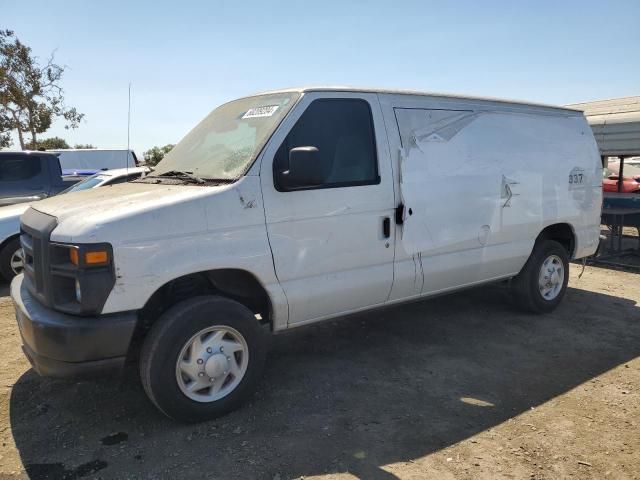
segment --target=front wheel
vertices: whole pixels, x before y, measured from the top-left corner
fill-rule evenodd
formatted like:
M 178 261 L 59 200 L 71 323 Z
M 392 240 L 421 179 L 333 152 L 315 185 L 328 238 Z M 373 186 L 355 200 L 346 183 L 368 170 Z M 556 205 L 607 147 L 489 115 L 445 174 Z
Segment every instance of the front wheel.
M 151 401 L 166 415 L 179 421 L 194 422 L 212 419 L 238 408 L 254 391 L 260 378 L 266 355 L 266 342 L 265 335 L 251 311 L 238 302 L 217 296 L 202 296 L 183 301 L 166 311 L 152 328 L 143 345 L 140 358 L 140 372 L 143 386 Z
M 559 243 L 552 240 L 539 240 L 536 244 L 531 255 L 522 270 L 512 281 L 512 287 L 517 305 L 525 310 L 536 313 L 547 313 L 552 311 L 558 306 L 565 294 L 568 282 L 569 260 L 567 250 Z

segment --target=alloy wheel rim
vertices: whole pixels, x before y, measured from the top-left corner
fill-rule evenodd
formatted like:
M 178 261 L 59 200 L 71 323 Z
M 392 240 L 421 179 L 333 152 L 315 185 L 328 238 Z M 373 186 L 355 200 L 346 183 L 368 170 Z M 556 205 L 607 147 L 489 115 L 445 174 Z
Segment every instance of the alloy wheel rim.
M 551 301 L 558 297 L 564 284 L 565 270 L 564 265 L 560 257 L 556 255 L 551 255 L 545 259 L 540 269 L 538 287 L 539 285 L 539 291 L 544 300 Z
M 228 326 L 212 326 L 198 332 L 187 341 L 181 350 L 176 362 L 176 379 L 181 392 L 190 399 L 198 402 L 209 403 L 222 399 L 231 393 L 240 383 L 246 373 L 249 357 L 249 350 L 245 339 L 238 331 Z

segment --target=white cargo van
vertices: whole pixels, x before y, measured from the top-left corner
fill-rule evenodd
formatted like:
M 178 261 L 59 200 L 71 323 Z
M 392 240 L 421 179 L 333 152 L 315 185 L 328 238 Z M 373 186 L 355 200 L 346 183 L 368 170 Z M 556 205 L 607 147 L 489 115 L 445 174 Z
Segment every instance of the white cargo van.
M 509 278 L 519 305 L 532 312 L 551 312 L 564 297 L 570 260 L 593 254 L 598 244 L 602 169 L 593 135 L 581 112 L 563 108 L 497 100 L 407 92 L 337 88 L 309 88 L 273 92 L 235 100 L 215 109 L 164 158 L 150 175 L 131 183 L 54 198 L 37 203 L 22 216 L 22 242 L 25 260 L 24 272 L 10 285 L 26 354 L 39 374 L 56 376 L 99 372 L 137 360 L 146 393 L 160 410 L 177 420 L 196 421 L 214 417 L 237 407 L 256 387 L 265 359 L 269 334 L 323 320 Z

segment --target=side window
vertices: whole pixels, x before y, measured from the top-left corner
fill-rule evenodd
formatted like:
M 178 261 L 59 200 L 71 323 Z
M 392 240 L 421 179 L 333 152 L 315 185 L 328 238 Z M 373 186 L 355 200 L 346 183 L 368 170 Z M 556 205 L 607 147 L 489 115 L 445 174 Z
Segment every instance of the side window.
M 39 157 L 25 156 L 19 156 L 13 157 L 9 156 L 0 158 L 0 181 L 23 181 L 28 180 L 38 175 L 41 170 L 41 163 Z
M 289 133 L 277 152 L 274 161 L 274 176 L 276 188 L 281 191 L 306 189 L 327 188 L 375 184 L 379 182 L 378 168 L 372 117 L 370 107 L 366 101 L 358 99 L 320 99 L 312 102 L 307 108 Z M 287 174 L 289 167 L 289 152 L 296 147 L 315 147 L 318 151 L 318 160 L 321 164 L 319 184 L 301 186 L 288 185 Z

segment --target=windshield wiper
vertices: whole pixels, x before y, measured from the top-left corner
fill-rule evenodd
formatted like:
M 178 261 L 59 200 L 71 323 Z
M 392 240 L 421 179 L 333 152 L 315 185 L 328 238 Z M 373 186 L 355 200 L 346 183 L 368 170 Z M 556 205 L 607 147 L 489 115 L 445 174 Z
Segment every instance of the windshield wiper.
M 158 175 L 147 175 L 147 178 L 152 178 L 173 177 L 187 181 L 190 181 L 194 183 L 203 184 L 207 182 L 205 180 L 193 174 L 193 172 L 174 170 L 164 172 Z
M 204 177 L 203 179 L 208 182 L 210 183 L 223 184 L 230 183 L 234 183 L 239 179 L 234 179 L 214 178 Z

